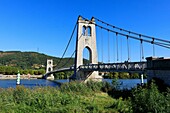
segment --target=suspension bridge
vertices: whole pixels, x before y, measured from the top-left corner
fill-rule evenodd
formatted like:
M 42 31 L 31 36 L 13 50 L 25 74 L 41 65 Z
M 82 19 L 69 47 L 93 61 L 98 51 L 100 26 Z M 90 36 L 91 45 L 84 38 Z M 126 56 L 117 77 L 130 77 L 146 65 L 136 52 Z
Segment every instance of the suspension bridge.
M 79 80 L 83 80 L 94 79 L 98 80 L 102 78 L 97 72 L 136 72 L 141 74 L 145 73 L 149 70 L 153 70 L 150 68 L 148 66 L 151 61 L 146 61 L 144 56 L 145 52 L 145 48 L 150 54 L 152 60 L 158 58 L 154 58 L 155 54 L 155 48 L 160 47 L 165 48 L 169 53 L 170 45 L 170 41 L 159 38 L 138 33 L 128 30 L 112 25 L 97 18 L 93 17 L 90 20 L 81 16 L 79 16 L 65 50 L 62 56 L 59 61 L 56 65 L 58 66 L 62 61 L 65 55 L 74 36 L 75 31 L 76 33 L 76 41 L 75 48 L 71 56 L 66 63 L 61 66 L 57 68 L 53 67 L 52 60 L 47 60 L 47 69 L 45 77 L 53 77 L 52 74 L 55 73 L 65 71 L 74 71 L 73 76 L 69 79 Z M 88 50 L 89 55 L 89 59 L 88 59 L 90 63 L 86 64 L 83 61 L 83 52 L 85 48 Z M 74 57 L 74 63 L 69 68 L 64 66 Z M 136 61 L 133 61 L 132 57 L 133 55 L 136 60 L 138 56 L 140 58 Z M 148 46 L 151 47 L 149 52 Z M 148 44 L 146 47 L 144 45 Z

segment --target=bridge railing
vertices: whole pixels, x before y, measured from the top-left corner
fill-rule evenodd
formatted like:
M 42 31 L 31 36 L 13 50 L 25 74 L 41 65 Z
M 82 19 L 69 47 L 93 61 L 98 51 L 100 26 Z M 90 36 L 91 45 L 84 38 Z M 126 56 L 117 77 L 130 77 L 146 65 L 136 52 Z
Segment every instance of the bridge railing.
M 146 67 L 147 63 L 146 65 L 146 62 L 125 62 L 123 63 L 112 63 L 96 64 L 91 64 L 81 65 L 79 68 L 79 70 L 84 71 L 144 71 Z

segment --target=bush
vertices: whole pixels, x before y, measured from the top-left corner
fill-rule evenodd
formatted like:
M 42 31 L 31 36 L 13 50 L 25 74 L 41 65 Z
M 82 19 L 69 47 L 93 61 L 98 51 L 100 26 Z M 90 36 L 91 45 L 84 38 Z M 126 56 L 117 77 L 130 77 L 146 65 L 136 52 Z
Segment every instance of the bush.
M 152 82 L 148 88 L 145 88 L 139 87 L 133 91 L 133 95 L 131 99 L 132 105 L 134 112 L 147 113 L 145 112 L 160 113 L 168 113 L 166 112 L 170 111 L 170 106 L 169 108 L 170 102 L 170 98 L 169 93 L 164 94 L 159 92 L 159 91 L 156 85 Z

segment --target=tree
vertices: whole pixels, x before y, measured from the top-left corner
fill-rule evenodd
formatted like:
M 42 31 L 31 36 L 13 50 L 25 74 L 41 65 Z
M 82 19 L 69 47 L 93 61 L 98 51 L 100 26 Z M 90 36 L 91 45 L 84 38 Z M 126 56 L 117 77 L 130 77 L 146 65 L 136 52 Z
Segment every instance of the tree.
M 119 74 L 119 78 L 123 79 L 127 79 L 130 78 L 129 73 L 125 72 L 120 72 Z
M 113 78 L 114 78 L 118 79 L 119 77 L 119 73 L 117 72 L 113 72 Z
M 131 75 L 131 78 L 135 79 L 139 79 L 140 78 L 138 73 L 131 73 L 130 77 Z
M 39 75 L 41 75 L 45 74 L 45 70 L 43 69 L 39 69 L 38 72 Z

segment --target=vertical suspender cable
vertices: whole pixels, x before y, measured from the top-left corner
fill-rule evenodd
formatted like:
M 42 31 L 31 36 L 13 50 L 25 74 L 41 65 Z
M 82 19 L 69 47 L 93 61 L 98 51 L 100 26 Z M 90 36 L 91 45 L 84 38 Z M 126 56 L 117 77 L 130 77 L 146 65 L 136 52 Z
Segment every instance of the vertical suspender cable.
M 142 56 L 142 60 L 144 60 L 144 55 L 143 44 L 143 40 L 141 38 L 141 48 Z
M 122 37 L 120 37 L 120 60 L 122 63 Z M 122 31 L 122 29 L 119 30 Z
M 129 38 L 127 34 L 126 38 L 127 36 L 127 45 L 128 57 L 128 63 L 130 61 L 129 48 L 129 42 L 128 38 Z
M 143 45 L 143 41 L 141 37 L 141 34 L 139 34 L 140 42 L 140 62 L 144 60 L 144 56 Z
M 113 38 L 113 59 L 115 64 L 116 59 L 115 61 L 116 57 L 115 59 L 116 55 L 116 48 L 115 50 L 116 46 L 116 40 L 115 42 L 116 38 L 114 41 L 114 35 Z
M 110 63 L 110 40 L 109 33 L 109 29 L 108 31 L 108 63 Z
M 102 59 L 102 64 L 103 62 L 103 38 L 102 27 L 101 28 L 101 44 L 102 48 L 101 46 L 101 51 L 102 57 L 101 55 Z
M 116 32 L 116 43 L 117 49 L 116 47 L 117 51 L 117 61 L 119 61 L 119 57 L 118 48 L 118 32 Z
M 154 42 L 154 38 L 152 38 L 152 42 L 151 42 L 153 45 L 153 56 L 155 56 L 155 47 Z
M 120 36 L 120 51 L 121 53 L 120 52 L 121 61 L 122 63 L 122 38 Z
M 142 60 L 142 42 L 141 35 L 139 35 L 140 41 L 140 63 Z
M 129 62 L 131 59 L 131 50 L 130 43 L 131 45 L 130 41 L 131 40 L 128 41 L 129 45 Z M 131 32 L 129 30 L 129 36 Z
M 143 40 L 142 39 L 140 40 L 141 46 L 141 61 L 145 60 L 144 59 L 144 55 L 143 48 Z

